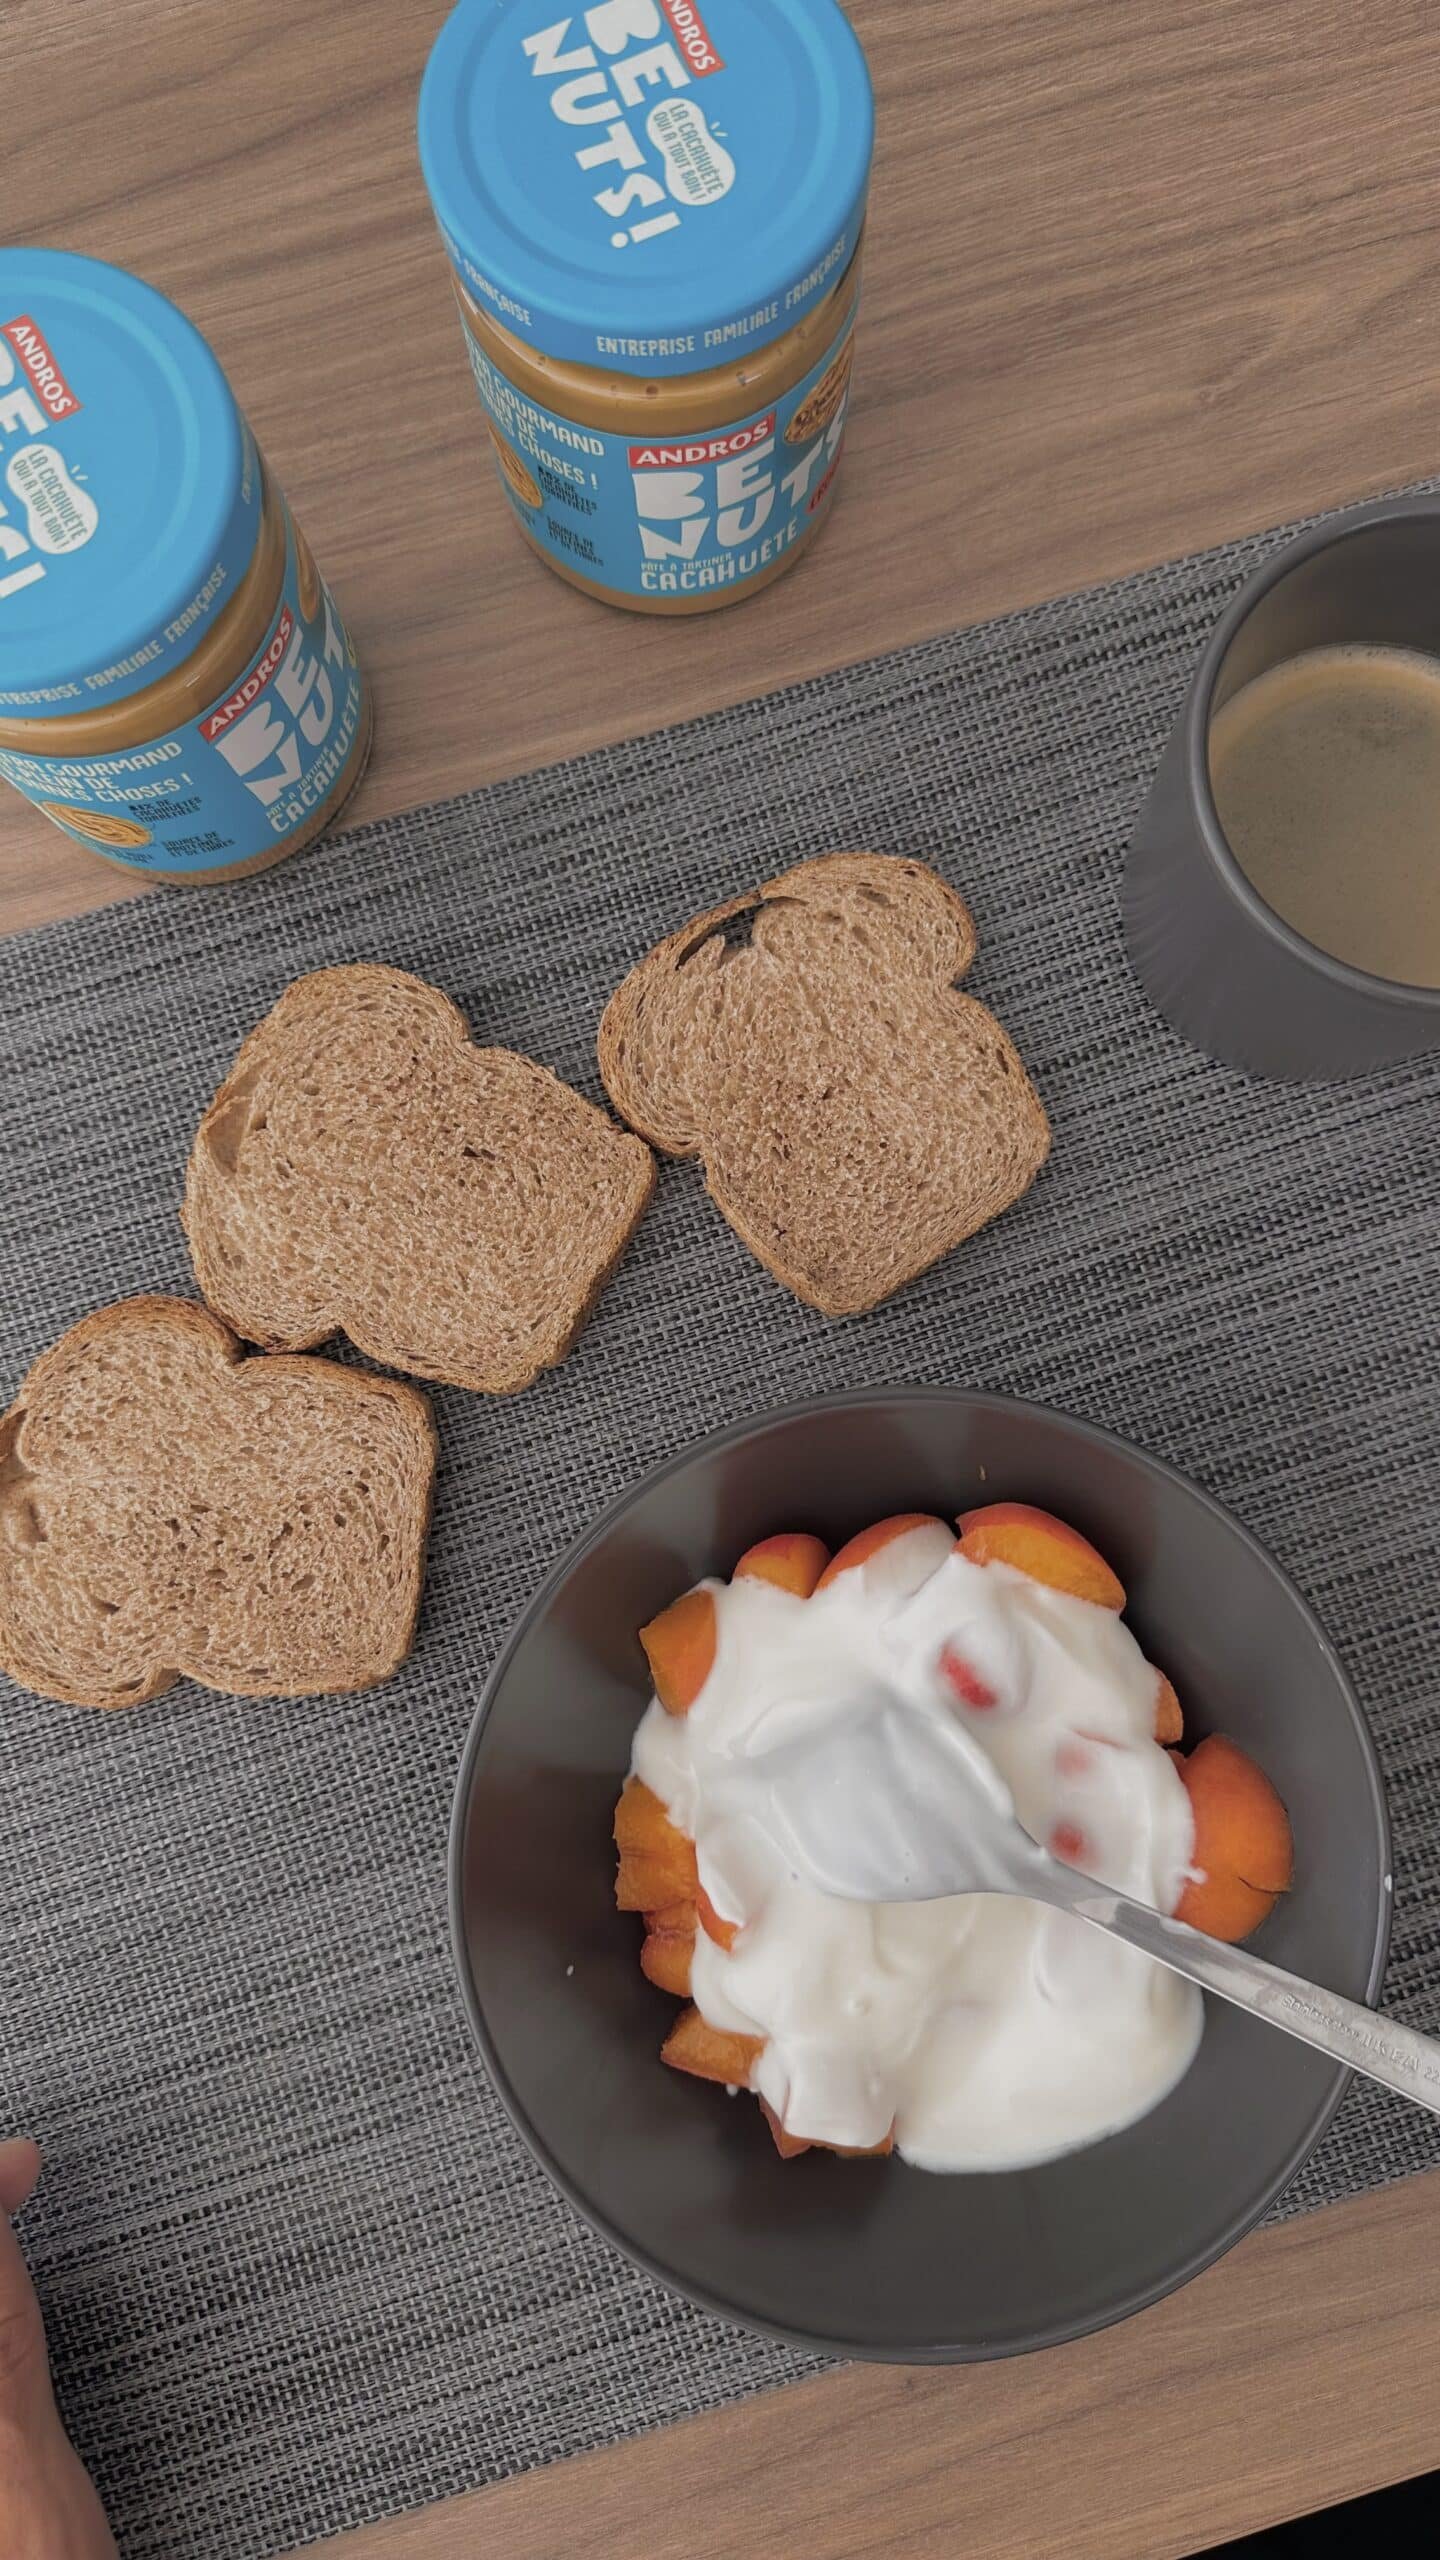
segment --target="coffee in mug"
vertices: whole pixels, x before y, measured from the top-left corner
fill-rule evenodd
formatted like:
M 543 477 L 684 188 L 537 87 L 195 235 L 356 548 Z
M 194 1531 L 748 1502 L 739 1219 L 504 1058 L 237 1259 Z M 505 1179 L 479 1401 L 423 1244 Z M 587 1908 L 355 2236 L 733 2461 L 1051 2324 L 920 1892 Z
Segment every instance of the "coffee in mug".
M 1350 966 L 1399 983 L 1440 988 L 1440 658 L 1405 647 L 1350 645 L 1310 648 L 1255 675 L 1216 712 L 1209 733 L 1210 782 L 1218 819 L 1233 858 L 1266 904 L 1306 941 Z
M 1196 666 L 1131 839 L 1122 900 L 1128 949 L 1141 984 L 1174 1027 L 1216 1058 L 1256 1074 L 1331 1077 L 1385 1067 L 1440 1047 L 1440 494 L 1369 502 L 1316 525 L 1261 560 L 1219 619 Z

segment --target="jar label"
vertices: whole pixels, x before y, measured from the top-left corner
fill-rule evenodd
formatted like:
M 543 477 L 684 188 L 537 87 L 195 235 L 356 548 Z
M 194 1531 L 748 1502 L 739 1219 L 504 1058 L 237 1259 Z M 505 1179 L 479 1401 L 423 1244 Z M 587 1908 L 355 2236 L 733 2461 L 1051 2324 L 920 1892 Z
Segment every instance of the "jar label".
M 560 566 L 603 589 L 658 602 L 705 598 L 717 590 L 742 589 L 765 574 L 814 527 L 830 499 L 844 431 L 857 305 L 852 301 L 838 332 L 808 374 L 769 407 L 705 428 L 644 439 L 568 422 L 518 390 L 465 328 L 465 339 L 507 497 L 527 535 Z
M 205 555 L 194 583 L 170 613 L 122 656 L 43 683 L 5 681 L 5 673 L 25 662 L 27 621 L 42 634 L 63 625 L 79 644 L 114 588 L 128 589 L 146 532 L 174 511 L 173 477 L 186 467 L 185 458 L 157 441 L 175 422 L 163 403 L 157 428 L 130 376 L 121 378 L 126 397 L 81 399 L 62 367 L 63 339 L 53 346 L 33 316 L 23 313 L 0 321 L 0 644 L 6 667 L 0 674 L 0 715 L 60 717 L 140 691 L 183 663 L 229 601 L 254 553 L 261 526 L 263 479 L 253 438 L 237 416 L 234 499 L 216 552 Z M 140 466 L 117 425 L 117 400 L 127 436 L 144 442 L 143 503 L 135 489 Z
M 458 0 L 435 42 L 420 89 L 418 137 L 423 177 L 456 274 L 481 310 L 549 362 L 684 379 L 778 342 L 824 301 L 853 261 L 863 225 L 873 133 L 872 91 L 860 45 L 838 0 L 577 0 Z
M 0 750 L 0 774 L 64 831 L 130 869 L 173 878 L 218 872 L 245 864 L 310 824 L 341 783 L 363 725 L 363 684 L 353 644 L 304 540 L 287 513 L 287 558 L 279 604 L 264 642 L 239 680 L 199 716 L 151 740 L 105 754 L 64 756 Z

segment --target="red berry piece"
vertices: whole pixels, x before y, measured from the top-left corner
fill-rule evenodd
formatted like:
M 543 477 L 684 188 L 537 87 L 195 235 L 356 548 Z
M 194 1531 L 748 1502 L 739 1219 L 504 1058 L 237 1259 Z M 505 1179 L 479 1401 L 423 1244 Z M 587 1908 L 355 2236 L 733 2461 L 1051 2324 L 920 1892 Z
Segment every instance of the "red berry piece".
M 997 1693 L 981 1676 L 974 1666 L 955 1646 L 947 1643 L 940 1654 L 939 1672 L 961 1703 L 972 1709 L 981 1711 L 993 1709 L 999 1703 Z

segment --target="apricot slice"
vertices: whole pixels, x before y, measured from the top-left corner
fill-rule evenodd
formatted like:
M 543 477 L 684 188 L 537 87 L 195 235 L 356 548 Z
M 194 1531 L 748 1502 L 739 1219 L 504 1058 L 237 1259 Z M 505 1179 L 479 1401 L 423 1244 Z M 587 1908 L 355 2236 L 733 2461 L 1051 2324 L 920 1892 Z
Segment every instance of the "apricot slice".
M 681 1596 L 638 1631 L 647 1657 L 657 1698 L 668 1713 L 683 1717 L 698 1698 L 715 1660 L 717 1627 L 714 1593 L 698 1586 Z
M 816 1588 L 825 1589 L 843 1573 L 864 1564 L 897 1539 L 921 1528 L 939 1528 L 946 1531 L 946 1524 L 933 1515 L 915 1514 L 899 1514 L 884 1519 L 859 1533 L 839 1549 L 820 1575 Z
M 645 1913 L 694 1896 L 696 1885 L 693 1843 L 684 1842 L 685 1863 L 673 1862 L 643 1852 L 623 1851 L 618 1862 L 615 1891 L 616 1908 Z
M 761 2097 L 758 2102 L 773 2139 L 775 2147 L 781 2158 L 788 2160 L 799 2156 L 814 2147 L 809 2139 L 790 2135 L 775 2110 L 765 2098 Z
M 661 2059 L 674 2068 L 733 2087 L 748 2087 L 755 2063 L 763 2048 L 763 2038 L 716 2029 L 691 2005 L 681 2012 L 662 2047 Z
M 675 1997 L 688 1999 L 690 1994 L 694 1931 L 659 1929 L 652 1926 L 643 1940 L 640 1959 L 642 1971 L 652 1984 Z
M 959 1518 L 961 1554 L 978 1564 L 1005 1562 L 1043 1584 L 1117 1612 L 1125 1607 L 1125 1593 L 1120 1581 L 1094 1547 L 1076 1530 L 1047 1512 L 1023 1503 L 1001 1502 L 965 1512 Z
M 617 1848 L 671 1856 L 686 1836 L 671 1822 L 662 1800 L 637 1776 L 632 1774 L 626 1779 L 615 1809 L 613 1833 Z
M 1160 1674 L 1154 1721 L 1154 1739 L 1163 1746 L 1170 1747 L 1179 1743 L 1183 1736 L 1183 1714 L 1178 1695 L 1167 1676 Z
M 1266 1774 L 1234 1743 L 1219 1735 L 1206 1737 L 1188 1756 L 1173 1755 L 1189 1796 L 1194 1825 L 1193 1870 L 1176 1907 L 1176 1916 L 1209 1935 L 1233 1943 L 1249 1935 L 1268 1915 L 1279 1895 L 1289 1888 L 1293 1875 L 1293 1839 L 1284 1805 Z
M 615 1899 L 619 1909 L 651 1912 L 679 1902 L 694 1904 L 698 1889 L 695 1846 L 670 1820 L 661 1801 L 637 1776 L 628 1778 L 616 1807 L 613 1830 L 619 1852 Z
M 808 1598 L 818 1585 L 829 1561 L 829 1550 L 821 1540 L 806 1533 L 779 1533 L 750 1547 L 735 1566 L 733 1579 L 749 1578 L 766 1581 L 801 1598 Z
M 728 1952 L 739 1934 L 741 1924 L 722 1918 L 717 1912 L 703 1885 L 696 1885 L 696 1909 L 699 1925 L 713 1942 Z
M 840 2158 L 888 2157 L 893 2150 L 893 2125 L 880 2143 L 870 2146 L 849 2146 L 820 2142 L 788 2133 L 780 2119 L 768 2101 L 761 2096 L 759 2103 L 778 2152 L 783 2159 L 795 2158 L 812 2148 L 829 2151 Z

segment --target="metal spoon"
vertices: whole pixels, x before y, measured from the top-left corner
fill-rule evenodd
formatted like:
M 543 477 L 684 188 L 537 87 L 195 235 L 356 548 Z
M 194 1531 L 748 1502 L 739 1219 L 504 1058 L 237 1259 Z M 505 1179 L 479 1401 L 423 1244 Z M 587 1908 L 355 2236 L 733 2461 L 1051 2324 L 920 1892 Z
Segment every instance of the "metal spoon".
M 768 1831 L 798 1871 L 827 1894 L 869 1902 L 920 1901 L 978 1892 L 1013 1893 L 1071 1913 L 1304 2043 L 1440 2115 L 1440 2041 L 1287 1971 L 1239 1947 L 1218 1941 L 1062 1863 L 1034 1841 L 1019 1822 L 1008 1788 L 989 1758 L 955 1721 L 915 1720 L 900 1706 L 813 1732 L 800 1744 L 764 1756 Z

